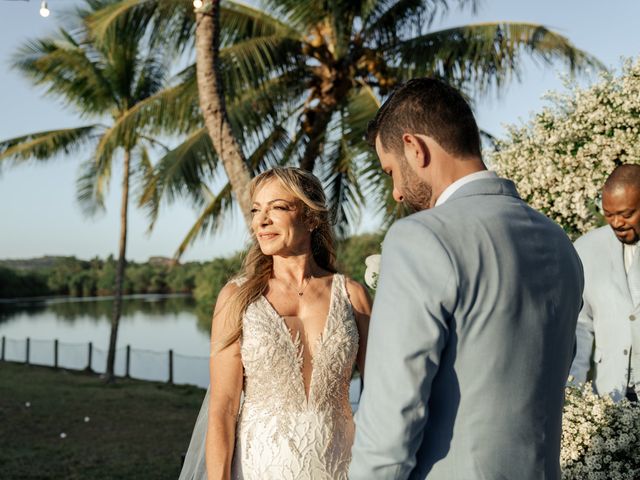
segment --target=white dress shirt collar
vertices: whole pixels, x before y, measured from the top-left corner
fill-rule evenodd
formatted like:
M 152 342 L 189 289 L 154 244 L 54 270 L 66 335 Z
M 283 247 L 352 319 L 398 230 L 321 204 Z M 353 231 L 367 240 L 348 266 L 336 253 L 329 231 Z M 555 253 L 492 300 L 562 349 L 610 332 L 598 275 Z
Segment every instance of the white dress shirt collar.
M 457 180 L 448 186 L 441 194 L 436 201 L 435 206 L 441 205 L 447 201 L 451 196 L 456 191 L 463 186 L 471 182 L 482 179 L 497 178 L 497 174 L 493 171 L 487 170 L 483 170 L 465 176 Z
M 630 245 L 628 244 L 623 244 L 624 265 L 626 273 L 628 274 L 635 257 L 638 245 L 638 243 Z

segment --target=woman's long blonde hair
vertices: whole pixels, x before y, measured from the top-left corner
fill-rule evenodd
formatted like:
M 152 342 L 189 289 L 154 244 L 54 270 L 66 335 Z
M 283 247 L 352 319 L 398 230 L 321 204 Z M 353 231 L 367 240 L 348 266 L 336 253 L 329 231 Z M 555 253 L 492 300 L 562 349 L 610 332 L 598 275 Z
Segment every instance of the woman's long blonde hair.
M 299 200 L 303 210 L 303 218 L 313 230 L 311 236 L 311 248 L 314 260 L 319 267 L 332 273 L 336 273 L 334 237 L 324 191 L 320 182 L 315 176 L 304 170 L 292 167 L 277 167 L 264 172 L 253 179 L 250 185 L 250 197 L 254 198 L 255 193 L 268 182 L 275 179 L 292 195 Z M 242 278 L 244 282 L 239 282 L 238 290 L 230 299 L 224 313 L 230 334 L 218 342 L 219 348 L 223 349 L 238 340 L 242 334 L 242 319 L 248 306 L 259 299 L 266 292 L 273 267 L 273 257 L 262 253 L 256 238 L 252 231 L 252 244 L 244 260 L 242 269 L 236 278 Z

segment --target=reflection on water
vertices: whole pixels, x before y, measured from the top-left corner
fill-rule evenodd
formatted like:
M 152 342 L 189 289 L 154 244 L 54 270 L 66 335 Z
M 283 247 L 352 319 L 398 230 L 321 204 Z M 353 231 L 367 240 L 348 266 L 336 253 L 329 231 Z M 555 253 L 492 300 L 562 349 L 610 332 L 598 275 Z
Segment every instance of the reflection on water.
M 72 324 L 79 320 L 90 320 L 96 323 L 110 320 L 113 307 L 113 297 L 59 297 L 49 299 L 5 301 L 0 302 L 0 324 L 9 321 L 19 315 L 37 319 L 45 315 L 53 315 L 58 319 Z M 142 295 L 129 295 L 124 297 L 122 308 L 122 317 L 129 317 L 135 314 L 142 314 L 150 320 L 164 318 L 168 315 L 175 315 L 187 312 L 197 316 L 197 326 L 204 332 L 209 332 L 210 326 L 209 314 L 204 308 L 199 308 L 194 299 L 188 295 L 161 295 L 146 294 Z
M 57 339 L 62 342 L 86 344 L 91 341 L 98 348 L 106 348 L 108 344 L 113 297 L 99 297 L 95 298 L 56 298 L 39 300 L 0 302 L 0 336 L 23 341 L 27 337 L 38 340 L 50 340 Z M 209 356 L 209 316 L 198 319 L 196 304 L 191 297 L 183 295 L 131 295 L 124 298 L 118 337 L 118 347 L 129 345 L 134 348 L 166 352 L 170 349 L 186 355 Z

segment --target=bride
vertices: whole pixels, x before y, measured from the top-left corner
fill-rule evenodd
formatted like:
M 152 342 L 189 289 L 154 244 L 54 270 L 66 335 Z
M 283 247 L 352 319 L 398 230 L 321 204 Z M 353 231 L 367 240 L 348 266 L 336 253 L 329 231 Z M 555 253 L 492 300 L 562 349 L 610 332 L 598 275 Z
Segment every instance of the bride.
M 262 173 L 251 183 L 253 245 L 247 255 L 242 273 L 220 291 L 213 315 L 210 369 L 210 386 L 196 424 L 180 479 L 230 479 L 261 480 L 305 479 L 321 480 L 347 479 L 355 426 L 349 400 L 349 386 L 354 362 L 362 375 L 371 302 L 365 288 L 356 282 L 336 273 L 333 237 L 323 190 L 316 177 L 298 168 L 277 168 Z

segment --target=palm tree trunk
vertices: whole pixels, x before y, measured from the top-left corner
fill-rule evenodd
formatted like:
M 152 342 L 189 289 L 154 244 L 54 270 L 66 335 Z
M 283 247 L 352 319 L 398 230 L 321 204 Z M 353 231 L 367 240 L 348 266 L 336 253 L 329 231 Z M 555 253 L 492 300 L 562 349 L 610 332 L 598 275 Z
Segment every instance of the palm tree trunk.
M 122 300 L 124 277 L 126 261 L 127 223 L 129 191 L 130 163 L 131 152 L 126 149 L 124 157 L 124 168 L 122 188 L 120 241 L 118 263 L 117 262 L 115 292 L 111 323 L 111 328 L 107 361 L 105 381 L 109 383 L 115 381 L 115 356 L 118 330 L 122 307 Z
M 300 162 L 300 168 L 313 173 L 313 171 L 317 157 L 318 158 L 325 143 L 326 130 L 334 111 L 323 109 L 316 112 L 311 130 L 308 134 L 309 140 L 305 148 L 303 156 Z
M 219 0 L 208 0 L 203 7 L 196 11 L 196 55 L 197 77 L 200 105 L 204 121 L 215 148 L 221 160 L 246 222 L 250 225 L 250 217 L 251 201 L 248 187 L 252 176 L 241 148 L 234 136 L 227 115 L 218 66 L 219 34 Z

